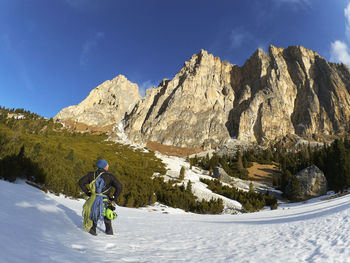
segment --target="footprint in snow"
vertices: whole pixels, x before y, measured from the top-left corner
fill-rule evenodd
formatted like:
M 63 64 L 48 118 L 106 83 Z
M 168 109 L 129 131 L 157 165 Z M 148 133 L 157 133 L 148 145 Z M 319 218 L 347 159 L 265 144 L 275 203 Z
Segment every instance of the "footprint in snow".
M 112 243 L 107 243 L 107 246 L 106 244 L 105 249 L 111 249 L 116 247 L 116 245 Z
M 73 244 L 71 247 L 76 250 L 80 251 L 81 253 L 85 253 L 86 252 L 86 248 L 84 246 L 80 245 Z

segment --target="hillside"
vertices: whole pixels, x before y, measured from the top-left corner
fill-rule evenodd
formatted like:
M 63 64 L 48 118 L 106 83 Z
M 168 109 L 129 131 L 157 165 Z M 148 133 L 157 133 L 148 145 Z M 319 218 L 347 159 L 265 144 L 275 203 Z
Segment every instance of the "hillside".
M 350 195 L 325 201 L 317 199 L 291 205 L 282 205 L 276 210 L 248 214 L 215 216 L 211 215 L 197 215 L 161 206 L 156 206 L 140 209 L 117 207 L 118 217 L 113 223 L 116 235 L 107 237 L 103 232 L 104 226 L 98 226 L 98 237 L 92 236 L 81 229 L 81 210 L 84 200 L 75 200 L 44 193 L 23 183 L 13 184 L 0 180 L 0 198 L 3 204 L 0 213 L 0 232 L 1 262 L 16 263 L 31 261 L 39 263 L 54 262 L 163 262 L 257 262 L 261 263 L 288 262 L 347 262 L 350 255 Z

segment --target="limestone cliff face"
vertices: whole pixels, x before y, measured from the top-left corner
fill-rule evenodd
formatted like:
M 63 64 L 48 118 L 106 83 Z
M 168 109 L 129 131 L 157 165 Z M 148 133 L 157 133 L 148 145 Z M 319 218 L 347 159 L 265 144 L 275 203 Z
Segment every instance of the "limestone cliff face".
M 203 50 L 190 58 L 172 80 L 163 80 L 158 87 L 147 90 L 145 98 L 141 98 L 136 84 L 132 83 L 121 75 L 111 81 L 107 81 L 95 88 L 85 100 L 78 105 L 63 109 L 56 117 L 61 120 L 70 120 L 92 126 L 105 126 L 118 124 L 125 117 L 125 132 L 130 140 L 144 144 L 151 141 L 168 145 L 192 148 L 211 148 L 225 144 L 231 137 L 247 142 L 255 142 L 262 144 L 293 134 L 305 138 L 324 138 L 328 136 L 335 136 L 348 132 L 350 128 L 350 69 L 342 64 L 329 63 L 317 53 L 300 46 L 293 46 L 286 49 L 270 46 L 268 54 L 259 49 L 241 67 L 225 62 Z
M 232 86 L 237 95 L 230 119 L 232 135 L 244 140 L 261 142 L 273 140 L 277 137 L 294 134 L 304 137 L 331 135 L 342 133 L 347 129 L 350 118 L 350 72 L 346 66 L 330 63 L 313 51 L 300 47 L 290 47 L 286 49 L 276 48 L 271 46 L 268 55 L 259 50 L 250 58 L 242 68 L 233 68 L 242 74 L 239 74 L 239 81 Z
M 141 98 L 137 84 L 128 81 L 126 77 L 121 74 L 112 80 L 108 80 L 103 83 L 91 91 L 88 97 L 78 105 L 65 108 L 58 113 L 55 118 L 64 121 L 72 121 L 85 124 L 91 126 L 103 127 L 105 126 L 117 124 L 121 122 L 127 112 L 131 110 L 134 106 Z
M 186 147 L 196 147 L 211 148 L 224 143 L 232 137 L 245 141 L 264 143 L 289 134 L 295 134 L 306 138 L 336 135 L 343 133 L 349 129 L 350 113 L 350 71 L 345 65 L 329 63 L 315 52 L 302 47 L 293 46 L 286 49 L 270 46 L 268 54 L 259 49 L 249 58 L 245 64 L 241 67 L 224 62 L 203 50 L 198 54 L 192 57 L 172 80 L 163 80 L 158 87 L 148 90 L 145 98 L 139 101 L 131 113 L 127 116 L 125 130 L 131 140 L 139 142 L 154 141 L 165 144 Z
M 202 50 L 199 54 L 192 57 L 172 80 L 163 80 L 158 87 L 148 90 L 144 99 L 137 104 L 131 114 L 127 117 L 126 126 L 126 132 L 132 140 L 140 142 L 149 141 L 154 141 L 169 145 L 193 147 L 206 146 L 222 143 L 225 139 L 229 138 L 229 131 L 226 125 L 234 100 L 234 92 L 232 88 L 231 77 L 232 65 L 227 62 L 223 62 L 217 57 L 215 57 Z

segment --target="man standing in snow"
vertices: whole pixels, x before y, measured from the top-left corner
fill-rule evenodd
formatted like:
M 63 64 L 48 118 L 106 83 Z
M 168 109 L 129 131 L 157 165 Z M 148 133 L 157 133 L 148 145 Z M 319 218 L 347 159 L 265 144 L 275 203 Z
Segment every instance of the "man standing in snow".
M 93 235 L 97 235 L 96 228 L 98 220 L 104 220 L 105 225 L 106 229 L 105 232 L 109 235 L 113 235 L 113 232 L 111 220 L 104 216 L 104 210 L 106 206 L 108 200 L 114 202 L 120 194 L 122 190 L 122 185 L 116 177 L 109 173 L 107 173 L 109 166 L 106 160 L 100 160 L 96 162 L 97 170 L 93 172 L 90 172 L 79 180 L 78 184 L 84 193 L 90 197 L 88 199 L 84 205 L 83 210 L 84 224 L 83 222 L 84 229 Z M 110 196 L 111 187 L 115 188 L 114 196 Z M 90 185 L 88 190 L 87 185 Z

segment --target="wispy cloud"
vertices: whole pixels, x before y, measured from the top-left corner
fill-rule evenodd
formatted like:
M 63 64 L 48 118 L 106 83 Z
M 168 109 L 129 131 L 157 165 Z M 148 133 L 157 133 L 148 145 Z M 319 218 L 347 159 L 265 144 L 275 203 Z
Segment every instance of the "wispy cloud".
M 330 60 L 333 61 L 337 62 L 341 62 L 349 66 L 350 68 L 350 55 L 347 43 L 344 41 L 337 40 L 331 43 L 331 55 Z M 344 14 L 346 21 L 346 30 L 345 34 L 348 42 L 350 41 L 350 2 L 344 10 Z
M 64 0 L 64 2 L 65 2 L 70 6 L 73 8 L 77 9 L 81 9 L 85 7 L 88 1 L 86 0 Z
M 157 81 L 147 80 L 143 82 L 139 85 L 141 96 L 144 97 L 146 93 L 146 90 L 152 87 L 156 87 L 159 83 L 159 81 Z
M 240 48 L 243 46 L 248 46 L 246 45 L 259 47 L 261 46 L 265 46 L 260 39 L 256 38 L 252 33 L 241 28 L 236 28 L 232 30 L 229 37 L 230 39 L 231 48 L 236 49 Z
M 350 2 L 345 9 L 344 12 L 344 13 L 346 20 L 346 36 L 349 41 L 350 39 Z
M 263 41 L 257 38 L 251 33 L 249 31 L 245 31 L 242 29 L 237 28 L 232 30 L 229 37 L 230 39 L 231 48 L 234 49 L 238 49 L 243 47 L 244 46 L 249 46 L 255 48 L 255 49 L 260 48 L 266 52 L 268 45 L 268 41 Z
M 244 31 L 240 29 L 235 29 L 233 30 L 232 30 L 230 35 L 231 47 L 235 49 L 238 48 L 239 48 L 247 42 L 254 40 L 254 37 L 250 32 Z
M 83 44 L 81 53 L 80 58 L 80 66 L 84 68 L 88 65 L 89 56 L 91 52 L 91 50 L 97 46 L 100 41 L 104 38 L 104 33 L 102 32 L 98 32 L 94 34 L 94 36 L 90 39 L 89 39 Z
M 302 6 L 306 7 L 304 6 L 310 6 L 311 4 L 311 0 L 273 0 L 275 3 L 280 4 L 290 4 L 297 5 L 302 7 Z
M 29 76 L 26 64 L 21 56 L 17 51 L 10 38 L 7 34 L 5 34 L 1 36 L 0 40 L 0 44 L 4 47 L 5 53 L 8 56 L 10 60 L 14 65 L 17 71 L 17 73 L 19 77 L 22 81 L 24 85 L 24 86 L 28 91 L 33 92 L 35 89 Z
M 272 9 L 278 9 L 282 7 L 287 6 L 292 10 L 296 12 L 298 12 L 301 10 L 309 9 L 312 5 L 312 4 L 311 0 L 272 0 L 273 4 Z
M 63 0 L 68 6 L 78 11 L 83 12 L 95 12 L 99 10 L 105 4 L 101 4 L 100 1 L 94 0 Z
M 283 3 L 301 4 L 304 5 L 306 4 L 308 5 L 310 4 L 310 0 L 275 0 Z
M 66 5 L 75 10 L 82 13 L 99 13 L 104 11 L 102 10 L 108 10 L 110 7 L 111 3 L 115 2 L 113 1 L 104 1 L 101 3 L 103 1 L 94 0 L 62 0 Z
M 341 41 L 338 40 L 332 43 L 331 44 L 331 58 L 329 58 L 333 61 L 341 62 L 350 66 L 350 56 L 347 44 Z

